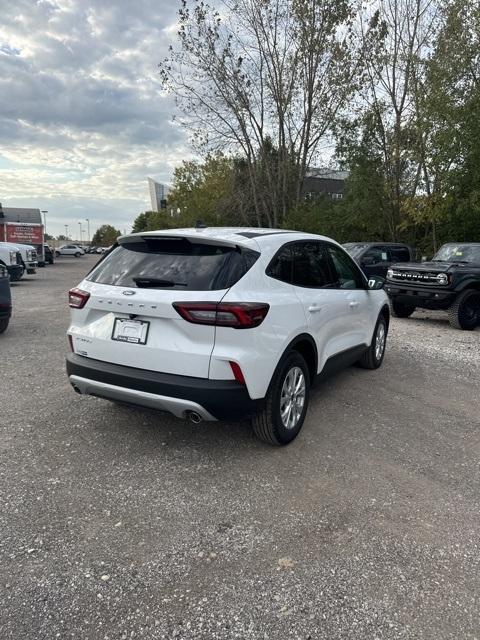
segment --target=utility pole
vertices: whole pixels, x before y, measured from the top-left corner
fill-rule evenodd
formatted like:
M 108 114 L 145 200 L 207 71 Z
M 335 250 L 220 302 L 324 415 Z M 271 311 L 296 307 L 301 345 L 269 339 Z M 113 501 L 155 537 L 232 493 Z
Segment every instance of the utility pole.
M 46 219 L 46 215 L 48 212 L 48 210 L 42 210 L 41 213 L 43 214 L 44 222 L 44 235 L 46 234 L 47 230 Z
M 90 220 L 88 219 L 86 219 L 87 225 L 87 236 L 88 242 L 90 245 L 90 229 L 89 224 Z

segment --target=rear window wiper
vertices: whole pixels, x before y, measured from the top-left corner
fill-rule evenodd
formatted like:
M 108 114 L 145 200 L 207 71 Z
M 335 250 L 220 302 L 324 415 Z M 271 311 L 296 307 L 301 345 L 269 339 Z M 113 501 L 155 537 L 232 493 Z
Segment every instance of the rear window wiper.
M 134 277 L 133 280 L 138 288 L 161 287 L 186 286 L 188 286 L 187 283 L 177 282 L 171 280 L 161 279 L 153 277 Z

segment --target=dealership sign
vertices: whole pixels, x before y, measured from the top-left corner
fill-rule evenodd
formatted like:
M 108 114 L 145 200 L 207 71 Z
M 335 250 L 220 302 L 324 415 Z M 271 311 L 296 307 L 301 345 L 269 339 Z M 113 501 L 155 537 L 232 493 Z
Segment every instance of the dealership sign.
M 0 238 L 8 242 L 35 245 L 43 245 L 43 225 L 32 223 L 16 223 L 8 222 L 3 224 L 0 223 Z

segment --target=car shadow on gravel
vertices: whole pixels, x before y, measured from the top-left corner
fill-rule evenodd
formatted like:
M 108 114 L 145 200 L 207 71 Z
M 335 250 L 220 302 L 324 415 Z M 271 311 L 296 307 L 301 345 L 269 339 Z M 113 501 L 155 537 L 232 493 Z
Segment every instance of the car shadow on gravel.
M 146 453 L 153 454 L 166 445 L 182 448 L 199 447 L 227 453 L 239 452 L 242 456 L 245 451 L 277 452 L 286 448 L 272 446 L 262 442 L 255 437 L 249 419 L 245 418 L 234 421 L 205 421 L 195 424 L 187 419 L 179 419 L 162 412 L 134 406 L 112 403 L 99 399 L 88 398 L 88 402 L 94 402 L 98 410 L 92 404 L 92 416 L 95 415 L 90 424 L 98 436 L 121 445 L 122 450 L 126 448 L 139 454 Z M 299 447 L 303 448 L 303 436 L 322 438 L 313 415 L 320 410 L 325 397 L 349 388 L 353 377 L 370 376 L 375 377 L 375 373 L 356 366 L 352 366 L 334 373 L 325 379 L 318 378 L 311 388 L 310 406 L 304 427 L 298 436 L 286 449 Z
M 168 413 L 125 405 L 107 403 L 101 414 L 101 420 L 96 421 L 94 429 L 110 436 L 114 435 L 116 440 L 121 440 L 125 444 L 150 448 L 164 445 L 166 442 L 180 446 L 192 446 L 203 445 L 211 441 L 213 447 L 229 448 L 252 442 L 254 438 L 250 428 L 249 421 L 245 419 L 232 422 L 213 422 L 205 421 L 195 424 L 188 420 L 172 417 Z

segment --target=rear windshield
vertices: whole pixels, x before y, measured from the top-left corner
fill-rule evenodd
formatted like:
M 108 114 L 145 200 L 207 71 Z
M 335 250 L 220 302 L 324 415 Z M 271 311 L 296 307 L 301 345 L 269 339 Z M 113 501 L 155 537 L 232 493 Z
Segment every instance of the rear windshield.
M 87 276 L 88 280 L 102 284 L 131 287 L 204 291 L 226 289 L 234 285 L 250 268 L 258 258 L 259 253 L 245 248 L 236 248 L 214 245 L 192 243 L 185 239 L 148 239 L 144 241 L 124 243 L 116 248 Z

